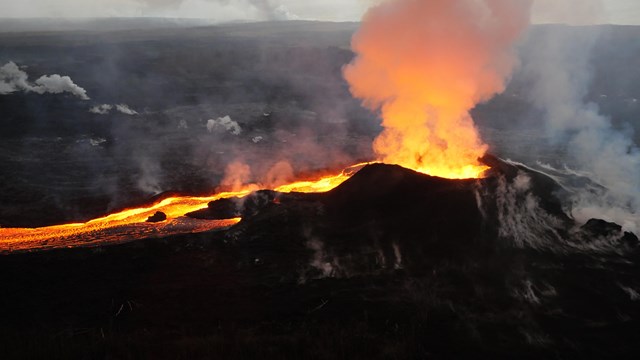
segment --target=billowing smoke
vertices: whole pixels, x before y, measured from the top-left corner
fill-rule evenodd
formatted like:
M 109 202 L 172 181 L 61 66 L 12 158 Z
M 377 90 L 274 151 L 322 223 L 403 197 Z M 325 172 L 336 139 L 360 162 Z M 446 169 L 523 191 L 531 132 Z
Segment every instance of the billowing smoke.
M 131 108 L 126 104 L 118 104 L 114 105 L 106 104 L 100 104 L 102 105 L 97 105 L 90 108 L 89 111 L 91 113 L 101 115 L 106 115 L 110 113 L 114 109 L 119 112 L 126 115 L 138 115 L 139 113 Z
M 7 94 L 12 93 L 18 91 L 28 91 L 33 87 L 28 81 L 28 76 L 25 71 L 20 70 L 18 66 L 14 62 L 10 62 L 0 67 L 0 94 Z
M 138 112 L 130 108 L 128 105 L 124 104 L 117 104 L 116 106 L 116 110 L 124 114 L 129 115 L 137 115 L 138 113 Z
M 225 175 L 220 184 L 221 189 L 234 191 L 252 189 L 250 190 L 267 189 L 272 189 L 290 182 L 294 179 L 294 170 L 290 163 L 286 161 L 279 161 L 272 165 L 264 174 L 258 175 L 257 182 L 255 176 L 252 172 L 251 167 L 242 161 L 237 160 L 228 164 L 225 171 Z
M 554 144 L 562 144 L 566 149 L 568 166 L 585 171 L 587 176 L 604 187 L 600 192 L 577 191 L 573 200 L 573 214 L 579 222 L 596 217 L 622 224 L 627 230 L 636 231 L 640 228 L 640 150 L 633 141 L 629 133 L 614 126 L 610 118 L 601 114 L 597 104 L 585 100 L 587 96 L 591 80 L 590 56 L 592 48 L 598 39 L 598 30 L 591 28 L 581 29 L 578 35 L 564 27 L 557 26 L 538 33 L 535 42 L 535 50 L 524 59 L 524 72 L 532 85 L 530 97 L 533 103 L 541 112 L 548 135 Z
M 88 112 L 101 115 L 105 115 L 110 113 L 109 112 L 113 109 L 113 106 L 109 104 L 100 104 L 102 105 L 97 105 L 90 108 Z
M 234 161 L 228 165 L 225 172 L 225 176 L 221 182 L 220 186 L 226 189 L 233 191 L 238 191 L 246 188 L 246 184 L 250 183 L 251 177 L 251 168 L 246 164 L 240 161 Z
M 217 129 L 222 129 L 234 135 L 239 135 L 243 132 L 240 126 L 237 122 L 232 120 L 230 116 L 225 116 L 215 119 L 209 119 L 207 122 L 207 129 L 209 132 L 213 132 Z
M 55 74 L 48 76 L 43 76 L 35 81 L 36 86 L 35 86 L 30 90 L 40 94 L 47 93 L 52 93 L 57 94 L 65 92 L 68 92 L 84 100 L 89 100 L 85 90 L 74 83 L 70 77 Z
M 539 203 L 539 198 L 532 192 L 531 177 L 522 171 L 511 181 L 508 181 L 504 176 L 500 176 L 495 199 L 499 224 L 499 236 L 513 241 L 514 245 L 521 248 L 528 247 L 536 249 L 549 248 L 555 244 L 563 242 L 556 229 L 561 227 L 560 221 L 543 209 Z
M 365 16 L 361 28 L 353 38 L 352 47 L 358 57 L 343 71 L 353 95 L 361 99 L 366 107 L 375 111 L 380 110 L 385 130 L 375 141 L 374 149 L 381 161 L 399 164 L 432 175 L 455 178 L 477 177 L 485 169 L 476 160 L 487 151 L 468 112 L 479 103 L 487 100 L 504 90 L 506 81 L 517 62 L 511 47 L 528 25 L 531 0 L 392 0 L 371 8 Z
M 154 194 L 158 194 L 162 192 L 162 188 L 159 180 L 161 177 L 161 169 L 158 163 L 153 159 L 144 156 L 137 159 L 139 165 L 140 173 L 137 182 L 137 187 L 146 193 Z
M 22 70 L 13 62 L 9 62 L 0 68 L 0 94 L 7 94 L 19 91 L 30 92 L 34 92 L 40 94 L 49 93 L 58 94 L 67 92 L 83 100 L 89 100 L 86 90 L 76 84 L 67 76 L 61 76 L 57 74 L 49 75 L 45 75 L 36 80 L 33 84 L 29 82 L 27 73 Z

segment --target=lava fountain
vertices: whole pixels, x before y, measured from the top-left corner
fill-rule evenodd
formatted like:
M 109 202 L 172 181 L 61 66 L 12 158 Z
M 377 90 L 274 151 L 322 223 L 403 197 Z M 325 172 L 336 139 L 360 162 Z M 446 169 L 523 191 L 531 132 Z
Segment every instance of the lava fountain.
M 382 162 L 396 164 L 431 175 L 448 178 L 479 178 L 487 168 L 478 161 L 487 151 L 488 146 L 482 142 L 469 112 L 474 107 L 504 90 L 506 81 L 517 62 L 513 49 L 514 43 L 528 25 L 531 0 L 391 0 L 371 8 L 364 17 L 361 27 L 353 38 L 352 48 L 357 55 L 353 62 L 344 68 L 344 75 L 354 96 L 361 99 L 364 106 L 381 114 L 384 130 L 374 143 L 374 151 Z

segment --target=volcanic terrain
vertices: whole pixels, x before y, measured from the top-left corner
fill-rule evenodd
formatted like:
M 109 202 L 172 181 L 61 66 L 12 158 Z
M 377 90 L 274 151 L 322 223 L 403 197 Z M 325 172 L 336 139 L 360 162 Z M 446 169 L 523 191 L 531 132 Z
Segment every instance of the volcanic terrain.
M 595 219 L 580 227 L 562 210 L 562 189 L 550 176 L 488 156 L 483 161 L 493 167 L 484 179 L 450 180 L 421 174 L 395 165 L 368 164 L 335 189 L 325 193 L 302 194 L 259 191 L 244 197 L 213 201 L 208 209 L 189 215 L 198 218 L 225 219 L 243 217 L 241 222 L 226 230 L 137 241 L 120 245 L 55 250 L 11 255 L 0 260 L 0 279 L 5 294 L 0 298 L 2 352 L 7 359 L 24 353 L 34 357 L 65 358 L 82 356 L 122 358 L 140 357 L 167 358 L 405 358 L 503 356 L 526 358 L 555 357 L 621 357 L 633 355 L 640 331 L 638 239 L 618 226 Z

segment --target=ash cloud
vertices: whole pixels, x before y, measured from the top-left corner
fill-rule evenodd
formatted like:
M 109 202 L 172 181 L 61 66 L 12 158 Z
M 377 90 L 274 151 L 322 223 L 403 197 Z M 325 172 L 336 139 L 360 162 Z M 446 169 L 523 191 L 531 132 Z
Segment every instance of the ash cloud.
M 21 69 L 13 62 L 9 62 L 0 68 L 0 94 L 8 94 L 21 91 L 26 92 L 32 92 L 40 94 L 50 93 L 54 94 L 58 94 L 67 92 L 83 100 L 89 100 L 86 90 L 74 83 L 69 76 L 62 76 L 57 74 L 49 75 L 44 75 L 39 78 L 33 83 L 29 83 L 27 73 Z

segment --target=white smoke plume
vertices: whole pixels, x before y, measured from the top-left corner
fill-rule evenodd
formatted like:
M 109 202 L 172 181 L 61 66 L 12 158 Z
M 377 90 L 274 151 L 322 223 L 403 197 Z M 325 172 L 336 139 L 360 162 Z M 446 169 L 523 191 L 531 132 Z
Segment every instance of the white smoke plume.
M 226 189 L 233 191 L 238 191 L 247 188 L 247 184 L 249 184 L 251 180 L 251 170 L 250 166 L 241 161 L 235 161 L 229 164 L 228 164 L 225 172 L 225 176 L 221 182 L 220 186 Z M 257 186 L 255 189 L 258 190 Z
M 80 87 L 73 82 L 70 77 L 55 74 L 48 76 L 43 76 L 35 81 L 36 86 L 31 90 L 40 94 L 47 93 L 52 93 L 57 94 L 65 92 L 68 92 L 84 100 L 90 100 L 86 93 L 86 90 Z
M 159 181 L 161 173 L 161 169 L 159 164 L 151 158 L 146 157 L 142 157 L 138 159 L 140 172 L 139 177 L 137 181 L 137 187 L 141 190 L 146 193 L 153 194 L 158 194 L 162 192 L 162 188 Z
M 585 101 L 591 80 L 590 57 L 592 49 L 598 38 L 598 30 L 585 28 L 577 32 L 558 26 L 540 32 L 536 40 L 536 50 L 523 59 L 523 69 L 532 84 L 531 97 L 533 104 L 542 112 L 544 123 L 550 139 L 556 144 L 563 144 L 567 150 L 567 160 L 572 166 L 588 173 L 589 177 L 605 188 L 602 192 L 576 192 L 572 214 L 578 221 L 585 222 L 590 218 L 599 218 L 618 223 L 628 230 L 635 231 L 640 230 L 640 150 L 627 133 L 613 126 L 610 118 L 600 113 L 597 104 Z
M 30 92 L 34 92 L 40 94 L 49 93 L 58 94 L 67 92 L 83 100 L 89 100 L 86 90 L 74 83 L 70 77 L 66 76 L 61 76 L 57 74 L 42 76 L 33 83 L 29 83 L 27 73 L 19 68 L 14 62 L 9 62 L 0 68 L 0 94 L 8 94 L 19 91 Z
M 138 115 L 139 113 L 131 108 L 125 104 L 118 104 L 114 105 L 106 104 L 100 104 L 102 105 L 97 105 L 90 108 L 89 111 L 91 113 L 101 115 L 108 115 L 115 107 L 115 110 L 123 114 L 130 115 Z
M 231 119 L 229 115 L 215 119 L 209 119 L 207 122 L 207 129 L 210 133 L 215 131 L 217 129 L 223 129 L 234 135 L 241 135 L 242 130 L 239 124 Z
M 32 87 L 28 82 L 28 76 L 25 71 L 20 70 L 18 66 L 14 62 L 10 62 L 0 67 L 0 94 L 8 94 L 17 91 L 29 91 Z
M 521 172 L 510 182 L 503 176 L 499 179 L 496 200 L 498 215 L 500 237 L 511 240 L 516 247 L 537 249 L 550 248 L 557 244 L 561 244 L 562 240 L 556 229 L 560 228 L 560 221 L 541 208 L 538 197 L 531 192 L 531 179 L 525 172 Z M 481 199 L 482 195 L 476 198 Z
M 306 243 L 307 248 L 314 251 L 314 253 L 311 259 L 310 266 L 321 272 L 321 278 L 332 277 L 336 276 L 336 270 L 335 265 L 332 260 L 325 251 L 323 242 L 314 237 Z
M 113 106 L 108 104 L 103 104 L 101 105 L 97 105 L 90 108 L 88 112 L 101 115 L 105 115 L 109 113 L 113 108 Z
M 138 112 L 130 108 L 128 105 L 124 104 L 117 104 L 116 106 L 116 110 L 124 114 L 129 115 L 137 115 L 138 113 Z

